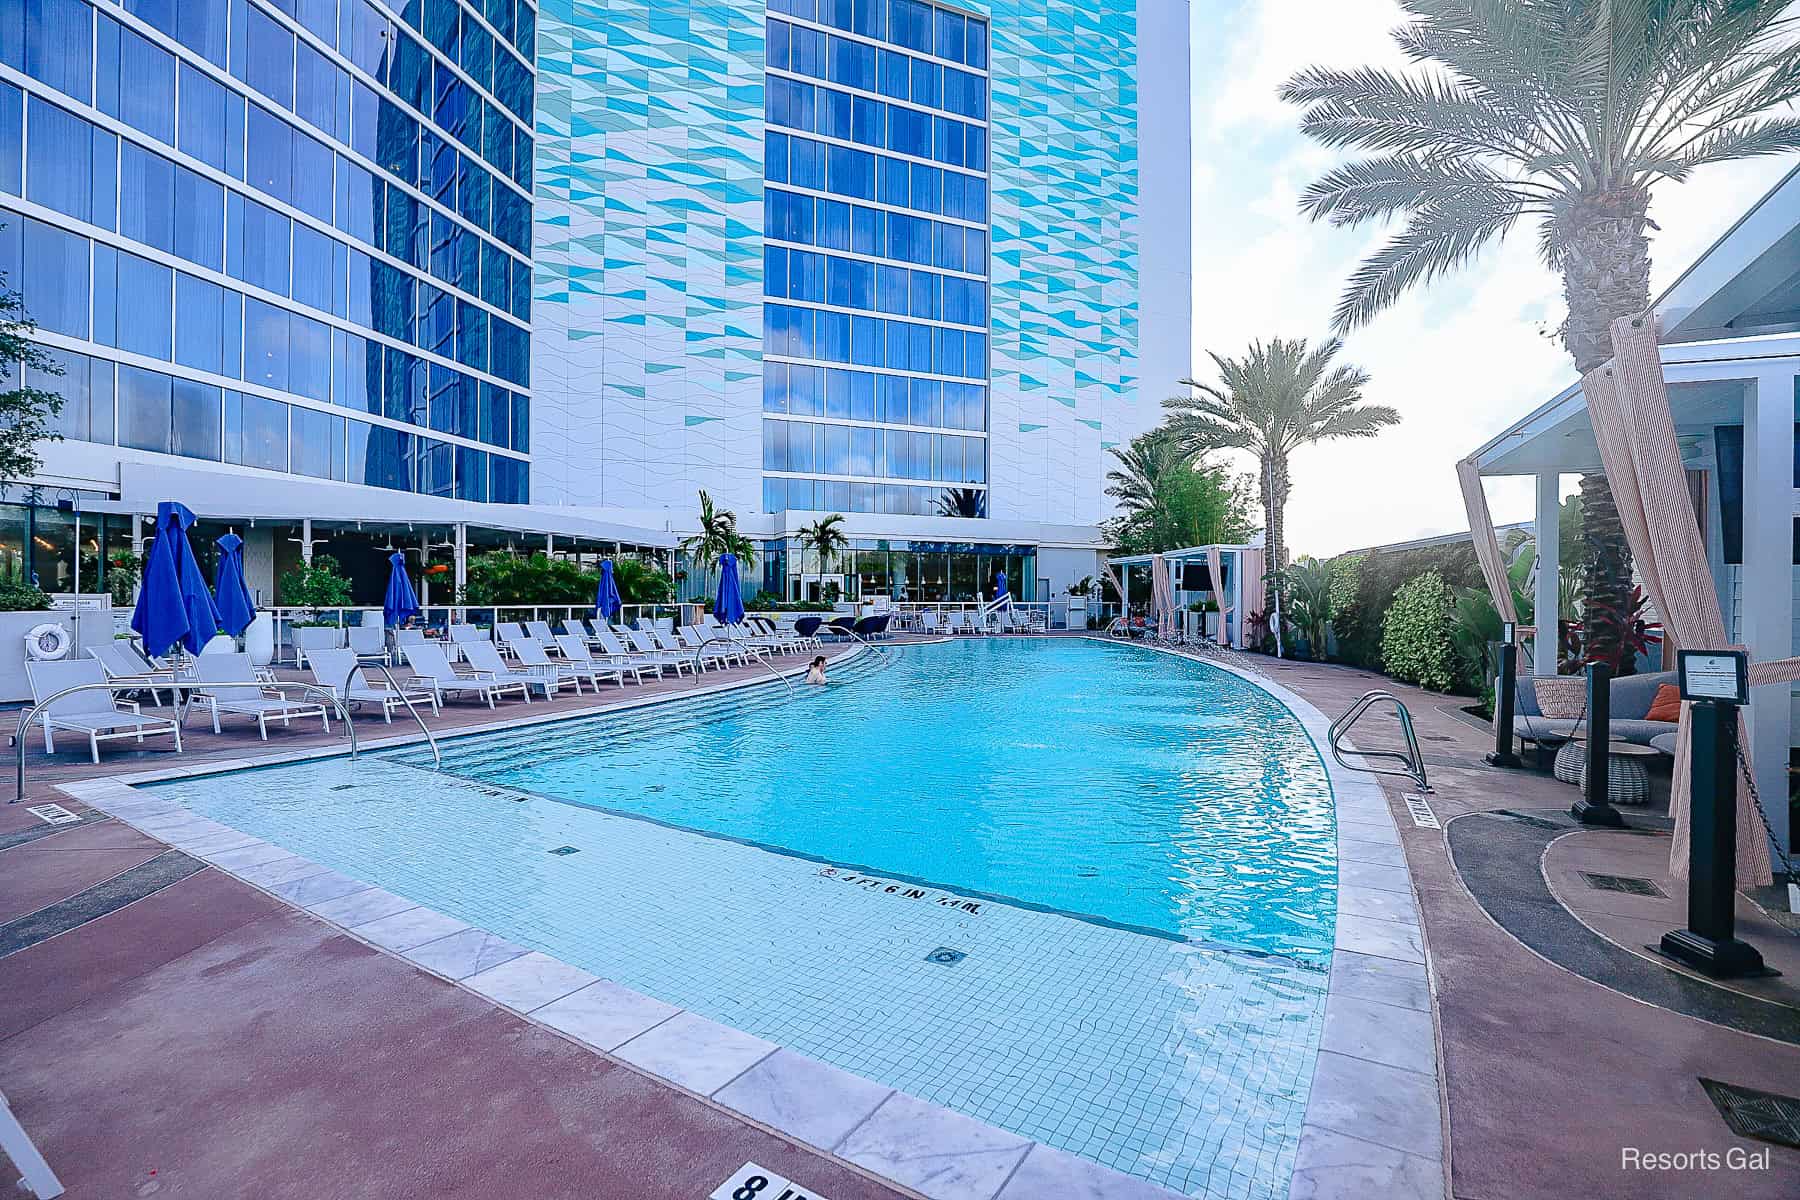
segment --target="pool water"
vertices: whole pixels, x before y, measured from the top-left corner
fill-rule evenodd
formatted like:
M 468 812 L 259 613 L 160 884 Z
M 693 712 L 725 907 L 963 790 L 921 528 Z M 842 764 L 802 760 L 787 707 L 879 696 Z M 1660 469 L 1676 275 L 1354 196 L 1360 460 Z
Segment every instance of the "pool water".
M 1196 1196 L 1285 1197 L 1322 1019 L 1336 889 L 1332 801 L 1323 763 L 1297 719 L 1265 692 L 1217 668 L 1132 647 L 1077 640 L 977 640 L 899 648 L 834 669 L 827 688 L 767 687 L 445 744 L 444 775 L 413 750 L 163 784 L 199 812 L 653 996 L 1002 1127 Z
M 1177 937 L 1322 961 L 1332 944 L 1336 862 L 1330 794 L 1322 765 L 1306 733 L 1277 700 L 1234 675 L 1185 660 L 1083 640 L 969 639 L 872 655 L 825 687 L 701 708 L 590 723 L 552 741 L 539 731 L 453 746 L 443 765 L 458 775 L 861 868 Z

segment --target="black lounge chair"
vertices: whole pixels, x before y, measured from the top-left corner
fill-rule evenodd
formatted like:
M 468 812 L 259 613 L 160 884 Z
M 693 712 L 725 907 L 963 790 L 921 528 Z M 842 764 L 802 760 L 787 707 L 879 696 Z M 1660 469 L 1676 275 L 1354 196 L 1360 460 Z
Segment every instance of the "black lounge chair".
M 849 638 L 855 631 L 855 619 L 849 616 L 841 616 L 833 619 L 826 624 L 822 632 L 841 638 Z
M 871 640 L 885 635 L 891 619 L 891 614 L 875 614 L 866 616 L 855 622 L 853 628 L 856 635 L 866 640 Z
M 794 622 L 794 632 L 798 637 L 805 638 L 815 637 L 824 623 L 824 618 L 816 615 L 801 616 Z

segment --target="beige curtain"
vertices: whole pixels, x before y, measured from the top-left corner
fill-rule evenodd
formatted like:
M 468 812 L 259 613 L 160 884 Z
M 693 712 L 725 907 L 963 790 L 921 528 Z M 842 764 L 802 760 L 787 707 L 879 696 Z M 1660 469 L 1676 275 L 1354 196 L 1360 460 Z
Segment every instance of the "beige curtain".
M 1169 637 L 1174 630 L 1175 605 L 1169 573 L 1164 557 L 1160 554 L 1152 554 L 1150 561 L 1152 580 L 1152 604 L 1159 637 Z
M 1726 633 L 1681 461 L 1659 355 L 1654 318 L 1648 314 L 1618 319 L 1612 327 L 1616 358 L 1583 378 L 1583 389 L 1603 464 L 1643 586 L 1676 643 L 1693 648 L 1725 647 Z M 1737 814 L 1737 875 L 1740 886 L 1766 886 L 1771 880 L 1769 847 L 1740 775 Z M 1690 727 L 1685 706 L 1678 730 L 1671 809 L 1676 823 L 1670 867 L 1679 878 L 1686 873 L 1690 832 Z M 1800 658 L 1752 665 L 1751 683 L 1792 681 L 1800 677 Z M 1740 727 L 1747 764 L 1749 746 Z
M 1249 620 L 1252 613 L 1261 611 L 1264 598 L 1264 577 L 1266 569 L 1266 549 L 1259 547 L 1249 547 L 1240 553 L 1241 585 L 1247 598 L 1240 616 L 1240 629 L 1244 642 L 1249 642 Z M 1272 619 L 1272 614 L 1264 614 L 1266 619 Z
M 1456 469 L 1464 500 L 1474 551 L 1484 579 L 1501 620 L 1517 626 L 1518 619 L 1505 562 L 1496 537 L 1476 461 L 1470 458 L 1457 462 Z
M 1215 599 L 1219 612 L 1216 640 L 1219 645 L 1224 646 L 1228 644 L 1227 619 L 1233 608 L 1229 594 L 1224 588 L 1221 567 L 1221 554 L 1217 545 L 1207 549 L 1207 561 Z

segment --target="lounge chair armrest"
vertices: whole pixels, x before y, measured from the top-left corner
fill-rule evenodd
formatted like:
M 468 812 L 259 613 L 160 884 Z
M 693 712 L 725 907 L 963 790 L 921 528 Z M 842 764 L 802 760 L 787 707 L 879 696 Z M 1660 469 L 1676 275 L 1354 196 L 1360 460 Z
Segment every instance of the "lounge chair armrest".
M 115 707 L 127 710 L 136 715 L 141 715 L 141 707 L 139 702 L 131 700 L 115 698 L 114 701 Z

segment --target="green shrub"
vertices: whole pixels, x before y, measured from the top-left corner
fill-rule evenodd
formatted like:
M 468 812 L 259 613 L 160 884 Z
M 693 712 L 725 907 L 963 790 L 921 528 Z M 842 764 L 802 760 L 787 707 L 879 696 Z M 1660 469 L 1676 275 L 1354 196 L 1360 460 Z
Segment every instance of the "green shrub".
M 350 581 L 344 577 L 336 560 L 328 555 L 315 555 L 310 566 L 305 564 L 283 574 L 278 581 L 277 593 L 280 605 L 307 608 L 348 607 L 352 602 Z
M 1397 679 L 1437 691 L 1449 691 L 1458 681 L 1458 659 L 1454 642 L 1455 619 L 1451 589 L 1436 572 L 1427 572 L 1398 587 L 1383 619 L 1382 656 L 1387 673 Z
M 43 611 L 52 608 L 49 597 L 26 579 L 12 576 L 0 578 L 0 611 Z

